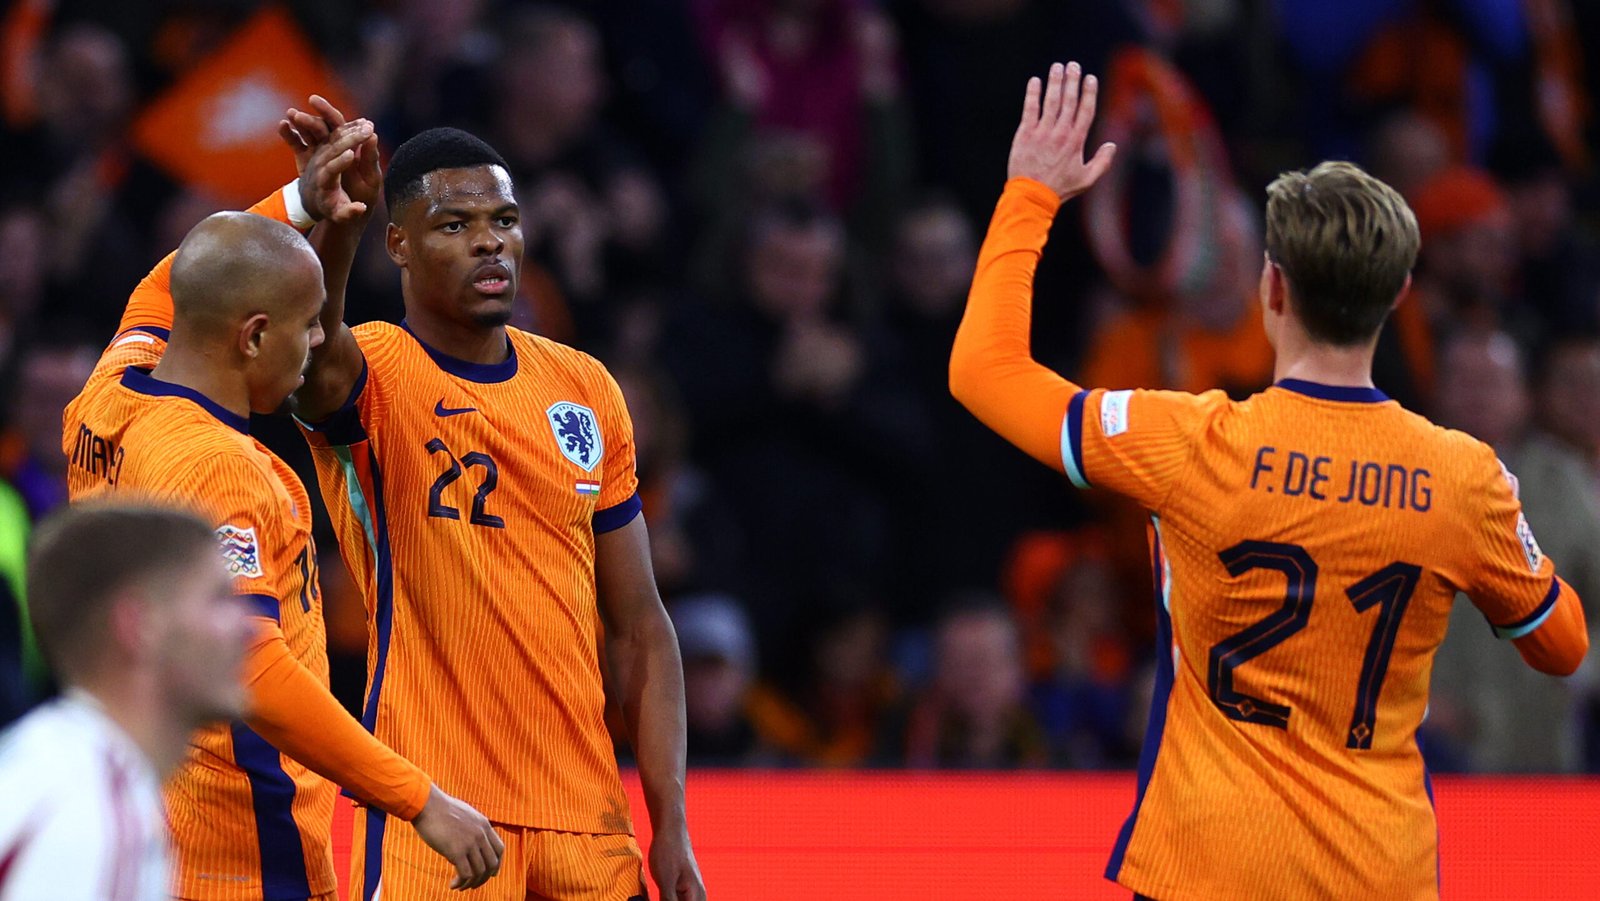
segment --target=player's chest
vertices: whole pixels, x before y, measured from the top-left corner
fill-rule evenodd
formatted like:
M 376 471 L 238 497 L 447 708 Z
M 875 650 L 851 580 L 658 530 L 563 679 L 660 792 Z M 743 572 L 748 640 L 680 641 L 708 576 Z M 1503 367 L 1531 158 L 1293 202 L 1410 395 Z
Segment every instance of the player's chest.
M 457 522 L 467 527 L 518 532 L 531 529 L 584 531 L 589 528 L 600 491 L 604 460 L 611 441 L 591 400 L 570 387 L 445 383 L 399 400 L 406 407 L 388 420 L 401 426 L 382 429 L 380 459 L 400 510 L 389 514 Z

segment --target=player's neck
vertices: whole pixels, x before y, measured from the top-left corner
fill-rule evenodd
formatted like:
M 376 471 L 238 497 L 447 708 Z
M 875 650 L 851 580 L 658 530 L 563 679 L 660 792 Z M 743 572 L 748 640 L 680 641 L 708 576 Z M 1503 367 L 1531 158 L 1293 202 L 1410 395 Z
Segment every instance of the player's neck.
M 476 364 L 491 365 L 503 363 L 511 352 L 505 327 L 501 325 L 482 325 L 449 321 L 435 317 L 425 311 L 408 311 L 406 325 L 418 339 L 435 351 L 457 359 Z
M 241 375 L 218 364 L 216 360 L 205 355 L 203 351 L 196 352 L 176 343 L 169 345 L 151 375 L 158 380 L 188 388 L 202 395 L 214 403 L 241 417 L 248 417 L 250 413 L 248 390 Z
M 142 674 L 129 674 L 125 670 L 106 677 L 88 680 L 76 686 L 98 704 L 102 713 L 122 730 L 150 763 L 162 780 L 175 769 L 185 757 L 189 736 L 203 723 L 186 721 L 171 706 L 161 700 L 161 693 L 153 678 Z
M 1372 363 L 1376 343 L 1350 347 L 1341 347 L 1313 341 L 1300 330 L 1287 328 L 1280 337 L 1274 370 L 1274 381 L 1293 379 L 1325 385 L 1372 388 Z

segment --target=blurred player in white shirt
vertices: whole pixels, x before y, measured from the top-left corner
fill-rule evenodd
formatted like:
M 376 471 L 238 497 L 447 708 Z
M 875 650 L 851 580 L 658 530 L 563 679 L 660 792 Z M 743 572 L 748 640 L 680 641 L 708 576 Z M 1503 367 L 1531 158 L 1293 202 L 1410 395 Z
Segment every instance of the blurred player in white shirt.
M 209 721 L 241 716 L 247 699 L 240 672 L 252 629 L 246 609 L 234 595 L 212 528 L 189 514 L 156 507 L 97 504 L 72 508 L 46 522 L 36 533 L 28 572 L 28 603 L 41 648 L 65 690 L 64 696 L 33 711 L 0 737 L 0 901 L 154 901 L 170 897 L 171 862 L 159 782 L 183 759 L 191 732 Z

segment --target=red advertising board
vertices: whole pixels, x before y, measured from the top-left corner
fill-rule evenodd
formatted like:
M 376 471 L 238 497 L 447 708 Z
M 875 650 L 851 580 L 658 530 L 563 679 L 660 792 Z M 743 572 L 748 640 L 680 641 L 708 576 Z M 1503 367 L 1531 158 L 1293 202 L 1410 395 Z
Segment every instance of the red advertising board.
M 694 771 L 688 781 L 688 806 L 695 845 L 712 901 L 833 901 L 1035 899 L 1127 899 L 1130 894 L 1101 878 L 1107 857 L 1135 794 L 1132 774 L 921 774 L 911 773 Z M 1442 897 L 1454 901 L 1600 897 L 1600 779 L 1439 777 L 1434 782 L 1440 824 Z M 626 779 L 643 844 L 649 839 L 636 776 Z M 341 806 L 335 841 L 348 844 L 348 811 Z M 346 847 L 337 856 L 343 870 Z

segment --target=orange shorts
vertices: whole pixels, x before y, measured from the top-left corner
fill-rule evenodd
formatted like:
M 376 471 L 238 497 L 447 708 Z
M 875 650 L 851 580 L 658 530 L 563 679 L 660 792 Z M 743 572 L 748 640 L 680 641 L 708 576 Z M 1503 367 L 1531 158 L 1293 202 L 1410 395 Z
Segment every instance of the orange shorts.
M 495 824 L 494 828 L 505 844 L 500 873 L 470 893 L 471 901 L 645 901 L 647 897 L 641 850 L 630 834 L 582 834 Z M 454 867 L 427 846 L 409 824 L 369 808 L 356 810 L 351 849 L 351 901 L 461 901 L 465 896 L 448 888 L 455 875 Z M 369 857 L 378 859 L 370 866 Z

